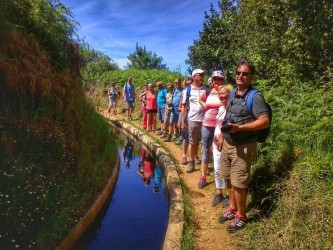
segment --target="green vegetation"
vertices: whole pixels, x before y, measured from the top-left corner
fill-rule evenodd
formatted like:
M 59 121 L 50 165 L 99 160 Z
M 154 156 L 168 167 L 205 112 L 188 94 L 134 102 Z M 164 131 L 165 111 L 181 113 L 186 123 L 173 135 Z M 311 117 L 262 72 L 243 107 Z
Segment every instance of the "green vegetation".
M 94 49 L 90 47 L 88 43 L 84 41 L 80 44 L 80 51 L 83 58 L 84 63 L 84 67 L 81 70 L 81 72 L 83 80 L 83 84 L 82 84 L 84 88 L 87 88 L 94 83 L 99 83 L 99 80 L 102 74 L 107 71 L 115 70 L 119 69 L 119 66 L 109 57 L 103 53 Z
M 75 22 L 70 18 L 70 13 L 57 1 L 41 1 L 15 0 L 13 1 L 1 1 L 0 30 L 0 159 L 0 244 L 3 249 L 27 248 L 40 249 L 54 249 L 61 240 L 75 225 L 85 213 L 105 184 L 115 167 L 116 155 L 116 145 L 110 138 L 114 135 L 104 120 L 85 99 L 81 86 L 80 67 L 82 62 L 77 44 L 70 39 L 73 34 Z
M 162 57 L 158 57 L 156 53 L 154 53 L 151 51 L 147 51 L 145 45 L 143 48 L 137 44 L 136 45 L 135 51 L 128 56 L 129 61 L 131 62 L 127 64 L 127 68 L 130 69 L 139 69 L 143 70 L 152 69 L 167 69 L 166 64 L 162 64 L 163 59 Z
M 263 91 L 265 97 L 273 109 L 273 118 L 272 131 L 268 141 L 259 146 L 258 156 L 252 171 L 253 176 L 250 191 L 249 214 L 255 214 L 260 223 L 250 223 L 243 232 L 242 238 L 239 242 L 242 249 L 328 249 L 333 247 L 333 230 L 331 226 L 333 222 L 333 195 L 332 180 L 333 160 L 332 156 L 333 126 L 332 116 L 333 110 L 333 45 L 333 7 L 331 1 L 272 1 L 259 1 L 255 0 L 235 1 L 221 0 L 219 4 L 219 10 L 211 8 L 205 19 L 200 37 L 189 49 L 189 58 L 187 62 L 193 67 L 201 67 L 211 71 L 222 65 L 227 73 L 228 81 L 232 82 L 235 66 L 242 58 L 253 61 L 258 71 L 256 87 Z
M 160 57 L 137 45 L 134 53 L 130 55 L 131 65 L 124 71 L 106 55 L 91 48 L 83 41 L 81 45 L 74 41 L 76 23 L 71 17 L 71 13 L 57 0 L 14 0 L 8 1 L 0 0 L 0 218 L 1 247 L 10 249 L 22 246 L 45 249 L 54 248 L 82 216 L 88 206 L 104 185 L 114 166 L 116 146 L 109 138 L 113 135 L 109 127 L 99 115 L 95 113 L 94 107 L 106 109 L 107 99 L 103 89 L 114 81 L 120 89 L 131 75 L 138 92 L 144 82 L 173 82 L 181 73 L 167 71 Z M 193 68 L 198 67 L 211 71 L 223 65 L 228 82 L 233 82 L 233 72 L 238 61 L 245 58 L 253 61 L 258 70 L 256 86 L 261 90 L 273 109 L 273 120 L 271 134 L 267 142 L 259 146 L 257 159 L 252 169 L 253 180 L 250 188 L 249 213 L 258 220 L 249 224 L 239 235 L 238 246 L 244 249 L 328 249 L 333 247 L 333 197 L 333 153 L 333 124 L 332 120 L 333 112 L 333 7 L 330 1 L 314 1 L 251 0 L 235 1 L 221 0 L 217 11 L 212 6 L 206 16 L 199 38 L 189 48 L 187 63 Z M 185 192 L 184 206 L 186 215 L 183 243 L 183 249 L 190 249 L 194 247 L 190 207 L 186 198 L 186 187 L 182 185 Z M 88 104 L 81 87 L 88 89 L 95 82 L 94 99 Z M 132 60 L 138 54 L 140 61 Z

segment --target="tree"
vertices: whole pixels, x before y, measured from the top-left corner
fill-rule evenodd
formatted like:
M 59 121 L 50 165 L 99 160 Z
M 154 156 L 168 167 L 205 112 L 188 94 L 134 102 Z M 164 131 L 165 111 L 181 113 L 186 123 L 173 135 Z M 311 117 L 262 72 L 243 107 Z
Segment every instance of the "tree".
M 83 79 L 83 83 L 84 87 L 87 87 L 94 83 L 98 83 L 101 76 L 104 72 L 114 70 L 118 70 L 119 68 L 118 64 L 114 62 L 111 58 L 100 51 L 98 51 L 90 47 L 90 46 L 87 42 L 83 41 L 81 43 L 81 54 L 83 57 L 84 62 L 84 66 L 81 72 Z
M 218 2 L 219 7 L 219 11 L 216 11 L 212 4 L 210 8 L 209 13 L 205 13 L 205 19 L 203 25 L 203 29 L 199 34 L 199 40 L 195 40 L 193 45 L 189 47 L 188 55 L 189 59 L 185 62 L 194 68 L 199 67 L 212 71 L 215 69 L 222 67 L 229 68 L 234 65 L 234 57 L 231 52 L 232 36 L 232 30 L 234 26 L 234 20 L 236 12 L 235 1 L 223 0 Z
M 156 53 L 146 51 L 145 45 L 143 48 L 136 43 L 136 47 L 135 52 L 130 54 L 127 58 L 130 60 L 130 63 L 127 63 L 127 68 L 129 69 L 133 68 L 138 69 L 167 69 L 166 64 L 162 64 L 163 58 L 156 55 Z

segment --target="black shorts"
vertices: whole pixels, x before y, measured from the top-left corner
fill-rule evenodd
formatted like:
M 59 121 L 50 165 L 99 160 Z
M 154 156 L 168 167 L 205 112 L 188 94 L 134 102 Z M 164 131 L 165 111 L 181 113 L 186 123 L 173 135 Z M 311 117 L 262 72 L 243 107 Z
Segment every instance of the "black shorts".
M 157 113 L 157 110 L 153 110 L 148 109 L 145 111 L 149 114 L 150 113 Z

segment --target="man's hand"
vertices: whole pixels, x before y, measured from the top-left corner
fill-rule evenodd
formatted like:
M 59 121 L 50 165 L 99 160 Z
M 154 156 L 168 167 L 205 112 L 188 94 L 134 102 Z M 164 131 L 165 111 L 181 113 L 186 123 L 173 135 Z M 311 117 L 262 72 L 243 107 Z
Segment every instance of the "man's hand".
M 228 123 L 228 126 L 229 124 L 231 128 L 229 132 L 227 133 L 235 133 L 240 131 L 241 129 L 240 130 L 240 125 L 232 123 Z

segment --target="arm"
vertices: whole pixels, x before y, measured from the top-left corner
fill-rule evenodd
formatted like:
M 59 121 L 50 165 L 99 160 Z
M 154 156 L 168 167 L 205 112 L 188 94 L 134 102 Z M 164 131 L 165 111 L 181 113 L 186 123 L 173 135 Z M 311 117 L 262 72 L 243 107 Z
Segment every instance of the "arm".
M 222 149 L 223 142 L 224 140 L 223 133 L 221 133 L 217 143 L 217 147 L 218 151 L 221 151 Z
M 182 114 L 182 126 L 181 124 L 182 129 L 186 129 L 186 125 L 185 120 L 188 110 L 186 106 L 186 104 L 182 104 L 181 112 Z
M 266 113 L 255 118 L 257 119 L 249 123 L 241 125 L 231 123 L 227 123 L 231 126 L 231 129 L 229 133 L 235 133 L 241 131 L 256 131 L 270 127 L 269 126 L 270 121 L 269 119 L 269 115 Z
M 147 92 L 147 91 L 144 92 L 139 95 L 140 99 L 141 98 L 148 93 Z
M 199 104 L 205 108 L 206 111 L 206 98 L 207 100 L 206 95 L 205 93 L 203 94 L 199 97 Z

